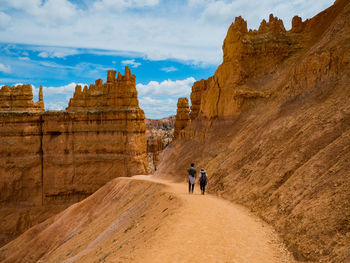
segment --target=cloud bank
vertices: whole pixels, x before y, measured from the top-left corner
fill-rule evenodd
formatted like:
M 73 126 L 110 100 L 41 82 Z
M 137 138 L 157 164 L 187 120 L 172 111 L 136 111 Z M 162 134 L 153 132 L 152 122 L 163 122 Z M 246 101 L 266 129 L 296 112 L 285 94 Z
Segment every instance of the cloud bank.
M 221 46 L 227 30 L 234 17 L 241 15 L 248 21 L 249 28 L 257 28 L 262 19 L 267 19 L 269 14 L 273 13 L 284 20 L 286 28 L 290 28 L 290 21 L 294 15 L 300 15 L 305 19 L 311 17 L 332 4 L 333 0 L 304 1 L 300 0 L 237 0 L 233 1 L 223 0 L 194 0 L 172 1 L 148 0 L 38 0 L 2 0 L 0 8 L 0 41 L 18 43 L 46 45 L 66 47 L 96 48 L 140 53 L 151 60 L 170 59 L 176 59 L 190 61 L 197 63 L 216 64 L 221 61 Z M 43 51 L 41 57 L 62 56 L 61 52 L 51 53 Z

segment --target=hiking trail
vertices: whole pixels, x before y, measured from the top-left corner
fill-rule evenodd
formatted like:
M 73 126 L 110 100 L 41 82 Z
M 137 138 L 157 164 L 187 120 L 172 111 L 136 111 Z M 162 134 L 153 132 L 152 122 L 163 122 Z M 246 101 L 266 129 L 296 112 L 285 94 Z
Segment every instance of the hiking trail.
M 140 251 L 134 257 L 135 262 L 232 262 L 241 263 L 245 262 L 249 263 L 260 262 L 258 263 L 271 262 L 281 263 L 288 262 L 294 262 L 283 244 L 271 227 L 256 216 L 251 213 L 245 208 L 209 194 L 201 195 L 198 183 L 196 185 L 194 194 L 188 194 L 188 185 L 183 183 L 174 183 L 147 176 L 140 175 L 132 178 L 138 180 L 148 180 L 166 185 L 169 191 L 182 201 L 182 205 L 178 212 L 173 215 L 170 221 L 160 228 L 154 239 L 156 246 L 147 247 L 147 252 L 143 253 Z

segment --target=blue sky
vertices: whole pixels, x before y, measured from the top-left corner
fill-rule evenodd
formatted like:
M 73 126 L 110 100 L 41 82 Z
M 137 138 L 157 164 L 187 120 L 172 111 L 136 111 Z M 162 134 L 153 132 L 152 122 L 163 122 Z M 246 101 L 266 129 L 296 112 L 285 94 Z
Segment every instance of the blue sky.
M 333 0 L 262 0 L 258 1 L 248 0 L 180 0 L 176 1 L 154 0 L 0 0 L 0 85 L 14 85 L 20 83 L 32 84 L 36 95 L 40 85 L 44 86 L 44 101 L 47 109 L 64 109 L 73 93 L 76 84 L 89 84 L 100 78 L 105 79 L 107 69 L 114 69 L 124 72 L 124 66 L 128 65 L 136 76 L 140 105 L 144 110 L 147 118 L 162 118 L 176 113 L 176 102 L 178 97 L 189 96 L 193 82 L 213 75 L 222 58 L 221 46 L 229 26 L 236 16 L 240 15 L 246 19 L 250 28 L 257 29 L 262 19 L 267 19 L 271 12 L 284 20 L 285 26 L 289 30 L 292 17 L 298 15 L 305 19 L 310 18 L 332 4 Z

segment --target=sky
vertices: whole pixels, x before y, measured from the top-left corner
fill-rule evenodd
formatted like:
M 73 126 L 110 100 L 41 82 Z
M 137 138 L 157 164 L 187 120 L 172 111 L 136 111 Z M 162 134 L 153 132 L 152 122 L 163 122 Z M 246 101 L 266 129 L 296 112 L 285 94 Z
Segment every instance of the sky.
M 179 97 L 189 97 L 193 82 L 213 75 L 217 67 L 222 61 L 222 44 L 229 26 L 236 16 L 242 16 L 247 22 L 249 28 L 257 29 L 263 18 L 267 20 L 270 13 L 284 20 L 285 29 L 290 29 L 292 16 L 298 15 L 305 19 L 310 18 L 333 4 L 334 0 L 157 0 L 0 0 L 0 85 L 32 84 L 34 97 L 36 101 L 39 87 L 43 85 L 45 108 L 49 110 L 62 110 L 66 108 L 77 84 L 88 85 L 100 78 L 106 81 L 107 69 L 113 69 L 124 73 L 124 66 L 129 66 L 136 79 L 140 107 L 144 110 L 147 118 L 161 118 L 176 114 L 176 104 Z

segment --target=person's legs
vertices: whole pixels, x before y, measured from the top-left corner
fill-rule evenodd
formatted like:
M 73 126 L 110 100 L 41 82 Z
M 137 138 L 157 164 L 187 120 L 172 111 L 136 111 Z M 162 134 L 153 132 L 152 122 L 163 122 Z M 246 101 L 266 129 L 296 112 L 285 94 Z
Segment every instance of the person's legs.
M 200 187 L 202 195 L 204 192 L 204 185 L 201 181 L 200 183 Z
M 191 184 L 189 180 L 189 193 L 191 193 Z
M 204 195 L 205 194 L 205 190 L 206 184 L 203 184 L 202 189 L 202 194 Z
M 194 191 L 194 184 L 192 184 L 192 194 Z

